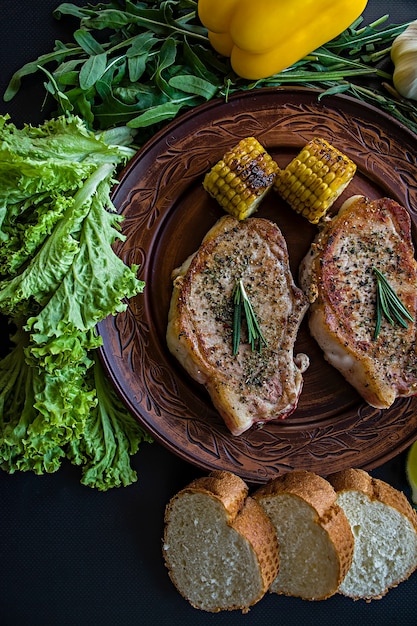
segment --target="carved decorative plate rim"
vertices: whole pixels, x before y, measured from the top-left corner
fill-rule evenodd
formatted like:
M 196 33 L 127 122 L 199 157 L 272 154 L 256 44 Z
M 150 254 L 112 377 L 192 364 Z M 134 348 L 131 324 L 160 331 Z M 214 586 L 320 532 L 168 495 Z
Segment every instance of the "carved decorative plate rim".
M 231 97 L 228 102 L 212 101 L 176 119 L 145 145 L 123 171 L 113 194 L 114 205 L 124 216 L 122 230 L 125 239 L 114 245 L 117 253 L 127 264 L 140 263 L 140 276 L 146 283 L 144 293 L 130 300 L 125 311 L 100 323 L 98 329 L 103 341 L 100 354 L 110 379 L 127 408 L 157 440 L 178 456 L 204 470 L 223 469 L 235 472 L 251 483 L 261 483 L 291 468 L 307 469 L 324 475 L 348 467 L 374 468 L 401 452 L 417 438 L 417 398 L 399 399 L 390 410 L 380 411 L 366 405 L 338 373 L 326 363 L 303 323 L 296 349 L 309 353 L 311 364 L 304 377 L 304 387 L 296 413 L 284 420 L 251 430 L 239 437 L 233 437 L 227 430 L 202 386 L 192 381 L 169 353 L 165 340 L 166 319 L 171 291 L 171 271 L 196 249 L 205 233 L 223 212 L 201 187 L 204 173 L 233 145 L 244 136 L 256 136 L 283 167 L 311 137 L 320 135 L 344 151 L 357 163 L 358 169 L 353 181 L 335 207 L 335 211 L 348 194 L 362 193 L 371 197 L 390 196 L 405 206 L 411 215 L 414 241 L 417 237 L 417 168 L 414 153 L 417 137 L 389 115 L 347 96 L 326 96 L 319 100 L 319 90 L 294 87 L 256 90 Z M 287 240 L 292 270 L 296 278 L 298 265 L 308 248 L 317 229 L 289 209 L 276 194 L 269 194 L 257 215 L 276 220 Z

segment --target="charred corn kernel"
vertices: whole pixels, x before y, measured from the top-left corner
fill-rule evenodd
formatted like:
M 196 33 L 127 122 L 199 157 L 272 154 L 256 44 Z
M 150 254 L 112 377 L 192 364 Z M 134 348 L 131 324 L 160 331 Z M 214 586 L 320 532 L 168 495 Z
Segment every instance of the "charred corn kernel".
M 313 138 L 289 164 L 285 169 L 279 171 L 274 182 L 274 188 L 293 209 L 304 216 L 312 223 L 317 224 L 350 182 L 356 171 L 356 164 L 348 157 L 322 138 Z
M 253 137 L 249 137 L 242 140 L 233 148 L 224 154 L 223 158 L 215 164 L 211 170 L 206 175 L 203 182 L 204 189 L 229 213 L 238 219 L 242 220 L 254 213 L 263 197 L 272 187 L 278 171 L 278 166 L 262 145 Z

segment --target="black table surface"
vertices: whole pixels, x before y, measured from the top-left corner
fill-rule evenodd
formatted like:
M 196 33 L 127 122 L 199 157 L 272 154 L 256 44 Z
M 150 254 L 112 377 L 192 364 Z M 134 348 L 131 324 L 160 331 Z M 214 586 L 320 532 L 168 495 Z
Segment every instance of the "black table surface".
M 379 600 L 368 603 L 337 596 L 321 602 L 310 602 L 269 594 L 245 615 L 235 611 L 211 614 L 193 609 L 176 591 L 168 578 L 161 556 L 161 540 L 165 505 L 173 494 L 203 472 L 177 457 L 157 443 L 143 445 L 131 463 L 140 477 L 133 486 L 100 493 L 81 485 L 79 470 L 66 463 L 54 474 L 38 476 L 28 473 L 0 474 L 0 625 L 7 626 L 103 625 L 107 626 L 199 624 L 282 625 L 336 623 L 341 626 L 354 624 L 417 625 L 417 573 Z M 73 21 L 54 21 L 52 10 L 60 3 L 56 0 L 1 0 L 0 87 L 1 97 L 13 72 L 23 64 L 52 49 L 55 39 L 64 39 L 73 32 Z M 15 124 L 42 121 L 41 106 L 44 93 L 38 81 L 29 78 L 18 96 L 9 103 L 0 102 L 0 113 L 10 113 Z M 364 14 L 366 24 L 388 13 L 390 23 L 402 23 L 417 18 L 416 0 L 370 0 Z M 407 493 L 403 453 L 371 473 Z

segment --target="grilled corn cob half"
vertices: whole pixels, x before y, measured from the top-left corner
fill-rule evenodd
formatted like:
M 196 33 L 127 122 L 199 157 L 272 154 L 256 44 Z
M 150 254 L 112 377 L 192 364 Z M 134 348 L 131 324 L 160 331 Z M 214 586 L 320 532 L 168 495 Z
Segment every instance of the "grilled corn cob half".
M 311 223 L 316 224 L 326 213 L 350 182 L 356 171 L 356 165 L 353 161 L 322 138 L 316 137 L 310 141 L 290 163 L 287 167 L 279 172 L 274 183 L 274 188 L 293 209 L 308 219 Z
M 249 137 L 242 140 L 234 147 L 225 153 L 222 159 L 216 163 L 213 167 L 205 176 L 203 183 L 204 188 L 226 211 L 239 220 L 242 220 L 254 213 L 265 194 L 271 189 L 278 171 L 278 166 L 262 145 L 253 137 Z

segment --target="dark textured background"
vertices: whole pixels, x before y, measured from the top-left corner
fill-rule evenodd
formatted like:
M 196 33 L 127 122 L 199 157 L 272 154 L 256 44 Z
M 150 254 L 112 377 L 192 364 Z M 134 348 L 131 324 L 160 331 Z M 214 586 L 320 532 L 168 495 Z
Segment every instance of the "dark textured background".
M 296 599 L 268 595 L 245 616 L 237 612 L 213 615 L 194 610 L 178 594 L 168 579 L 161 557 L 161 538 L 165 504 L 173 494 L 202 473 L 156 444 L 143 446 L 132 462 L 140 478 L 134 486 L 100 494 L 79 484 L 79 470 L 65 463 L 57 474 L 38 477 L 30 474 L 0 475 L 0 626 L 66 626 L 201 625 L 308 625 L 331 623 L 343 626 L 360 624 L 385 626 L 416 625 L 417 573 L 381 600 L 369 604 L 337 596 L 323 602 L 310 603 Z M 67 39 L 75 23 L 70 19 L 56 23 L 51 12 L 60 3 L 53 0 L 2 0 L 0 28 L 0 91 L 2 95 L 12 73 L 23 64 L 52 49 L 55 39 Z M 44 94 L 38 80 L 27 79 L 19 96 L 10 103 L 0 102 L 0 113 L 9 112 L 16 124 L 41 122 L 41 106 Z M 417 18 L 416 0 L 400 1 L 369 0 L 365 15 L 367 23 L 389 12 L 391 22 L 400 23 Z M 404 454 L 372 474 L 407 492 L 404 470 Z M 5 333 L 1 349 L 5 349 Z

